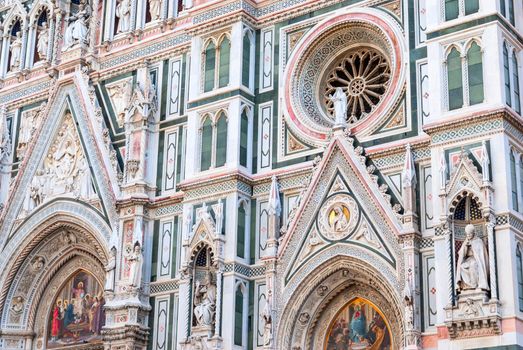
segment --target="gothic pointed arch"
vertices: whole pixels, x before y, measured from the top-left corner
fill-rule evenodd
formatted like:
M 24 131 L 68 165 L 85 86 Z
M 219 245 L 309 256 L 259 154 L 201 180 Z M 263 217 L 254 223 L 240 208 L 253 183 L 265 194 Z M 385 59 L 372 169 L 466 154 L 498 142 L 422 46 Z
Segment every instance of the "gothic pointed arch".
M 28 198 L 32 197 L 31 188 L 38 187 L 36 182 L 49 161 L 49 154 L 56 154 L 54 161 L 59 163 L 66 160 L 64 177 L 69 177 L 71 171 L 84 174 L 89 177 L 93 188 L 85 188 L 89 195 L 79 197 L 88 202 L 93 190 L 97 199 L 93 201 L 99 211 L 112 226 L 116 223 L 117 217 L 115 206 L 115 194 L 119 193 L 115 171 L 111 164 L 109 155 L 110 149 L 102 138 L 101 123 L 94 123 L 100 120 L 96 114 L 96 107 L 92 105 L 88 92 L 88 87 L 82 78 L 76 76 L 58 83 L 57 89 L 52 91 L 48 102 L 41 110 L 36 121 L 40 126 L 34 133 L 29 142 L 17 176 L 14 181 L 8 196 L 7 204 L 0 217 L 0 225 L 2 232 L 9 232 L 0 237 L 0 247 L 4 248 L 8 239 L 13 236 L 14 228 L 36 208 L 52 198 L 63 197 L 78 198 L 81 184 L 65 184 L 60 193 L 54 193 L 27 207 Z M 88 178 L 84 183 L 89 184 Z M 85 160 L 82 165 L 81 159 Z

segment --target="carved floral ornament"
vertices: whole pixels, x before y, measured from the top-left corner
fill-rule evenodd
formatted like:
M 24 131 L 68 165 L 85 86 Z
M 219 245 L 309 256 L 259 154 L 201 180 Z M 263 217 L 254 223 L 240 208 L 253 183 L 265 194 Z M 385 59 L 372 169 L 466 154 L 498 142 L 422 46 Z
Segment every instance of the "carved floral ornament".
M 405 74 L 402 70 L 404 45 L 402 38 L 404 34 L 394 20 L 373 9 L 344 10 L 321 22 L 300 40 L 300 44 L 293 52 L 285 70 L 284 105 L 284 114 L 289 127 L 302 138 L 315 145 L 322 145 L 328 140 L 328 136 L 336 122 L 335 104 L 334 99 L 337 88 L 341 88 L 345 96 L 342 100 L 347 107 L 341 109 L 345 115 L 345 121 L 354 133 L 365 130 L 387 117 L 399 97 L 405 81 Z

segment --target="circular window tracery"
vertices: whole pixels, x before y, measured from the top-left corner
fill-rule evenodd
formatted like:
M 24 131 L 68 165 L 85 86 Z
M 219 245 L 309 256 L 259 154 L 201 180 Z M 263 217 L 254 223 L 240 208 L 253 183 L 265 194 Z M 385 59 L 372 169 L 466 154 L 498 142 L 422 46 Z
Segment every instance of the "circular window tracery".
M 390 65 L 385 56 L 378 51 L 371 48 L 361 48 L 356 50 L 350 51 L 336 60 L 334 65 L 329 72 L 324 87 L 324 102 L 327 114 L 334 120 L 334 105 L 331 97 L 335 92 L 336 88 L 341 87 L 347 96 L 347 121 L 351 124 L 355 123 L 369 114 L 380 101 L 387 89 L 390 80 L 391 72 Z

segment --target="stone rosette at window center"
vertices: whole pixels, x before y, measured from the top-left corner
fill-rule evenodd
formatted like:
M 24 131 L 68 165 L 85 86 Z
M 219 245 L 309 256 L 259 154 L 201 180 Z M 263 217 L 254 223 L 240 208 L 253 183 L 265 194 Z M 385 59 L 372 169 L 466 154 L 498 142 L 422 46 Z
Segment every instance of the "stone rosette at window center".
M 341 87 L 347 95 L 347 122 L 353 133 L 371 129 L 389 115 L 400 97 L 405 81 L 404 56 L 404 34 L 395 20 L 381 11 L 371 8 L 345 11 L 324 20 L 311 29 L 301 40 L 289 59 L 285 72 L 284 103 L 284 114 L 288 125 L 303 141 L 319 146 L 326 142 L 335 122 L 332 102 L 329 98 L 335 91 L 335 87 Z

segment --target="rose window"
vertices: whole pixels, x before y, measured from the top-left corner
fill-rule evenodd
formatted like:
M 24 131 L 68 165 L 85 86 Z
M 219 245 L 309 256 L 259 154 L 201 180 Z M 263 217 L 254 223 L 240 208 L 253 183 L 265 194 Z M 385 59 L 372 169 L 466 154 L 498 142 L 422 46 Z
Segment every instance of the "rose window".
M 347 121 L 351 124 L 356 122 L 368 115 L 380 101 L 387 89 L 391 75 L 391 70 L 388 60 L 379 52 L 373 49 L 367 48 L 351 51 L 338 60 L 330 70 L 325 82 L 324 93 L 324 101 L 327 113 L 334 119 L 334 104 L 330 97 L 335 94 L 336 88 L 341 87 L 347 96 Z

